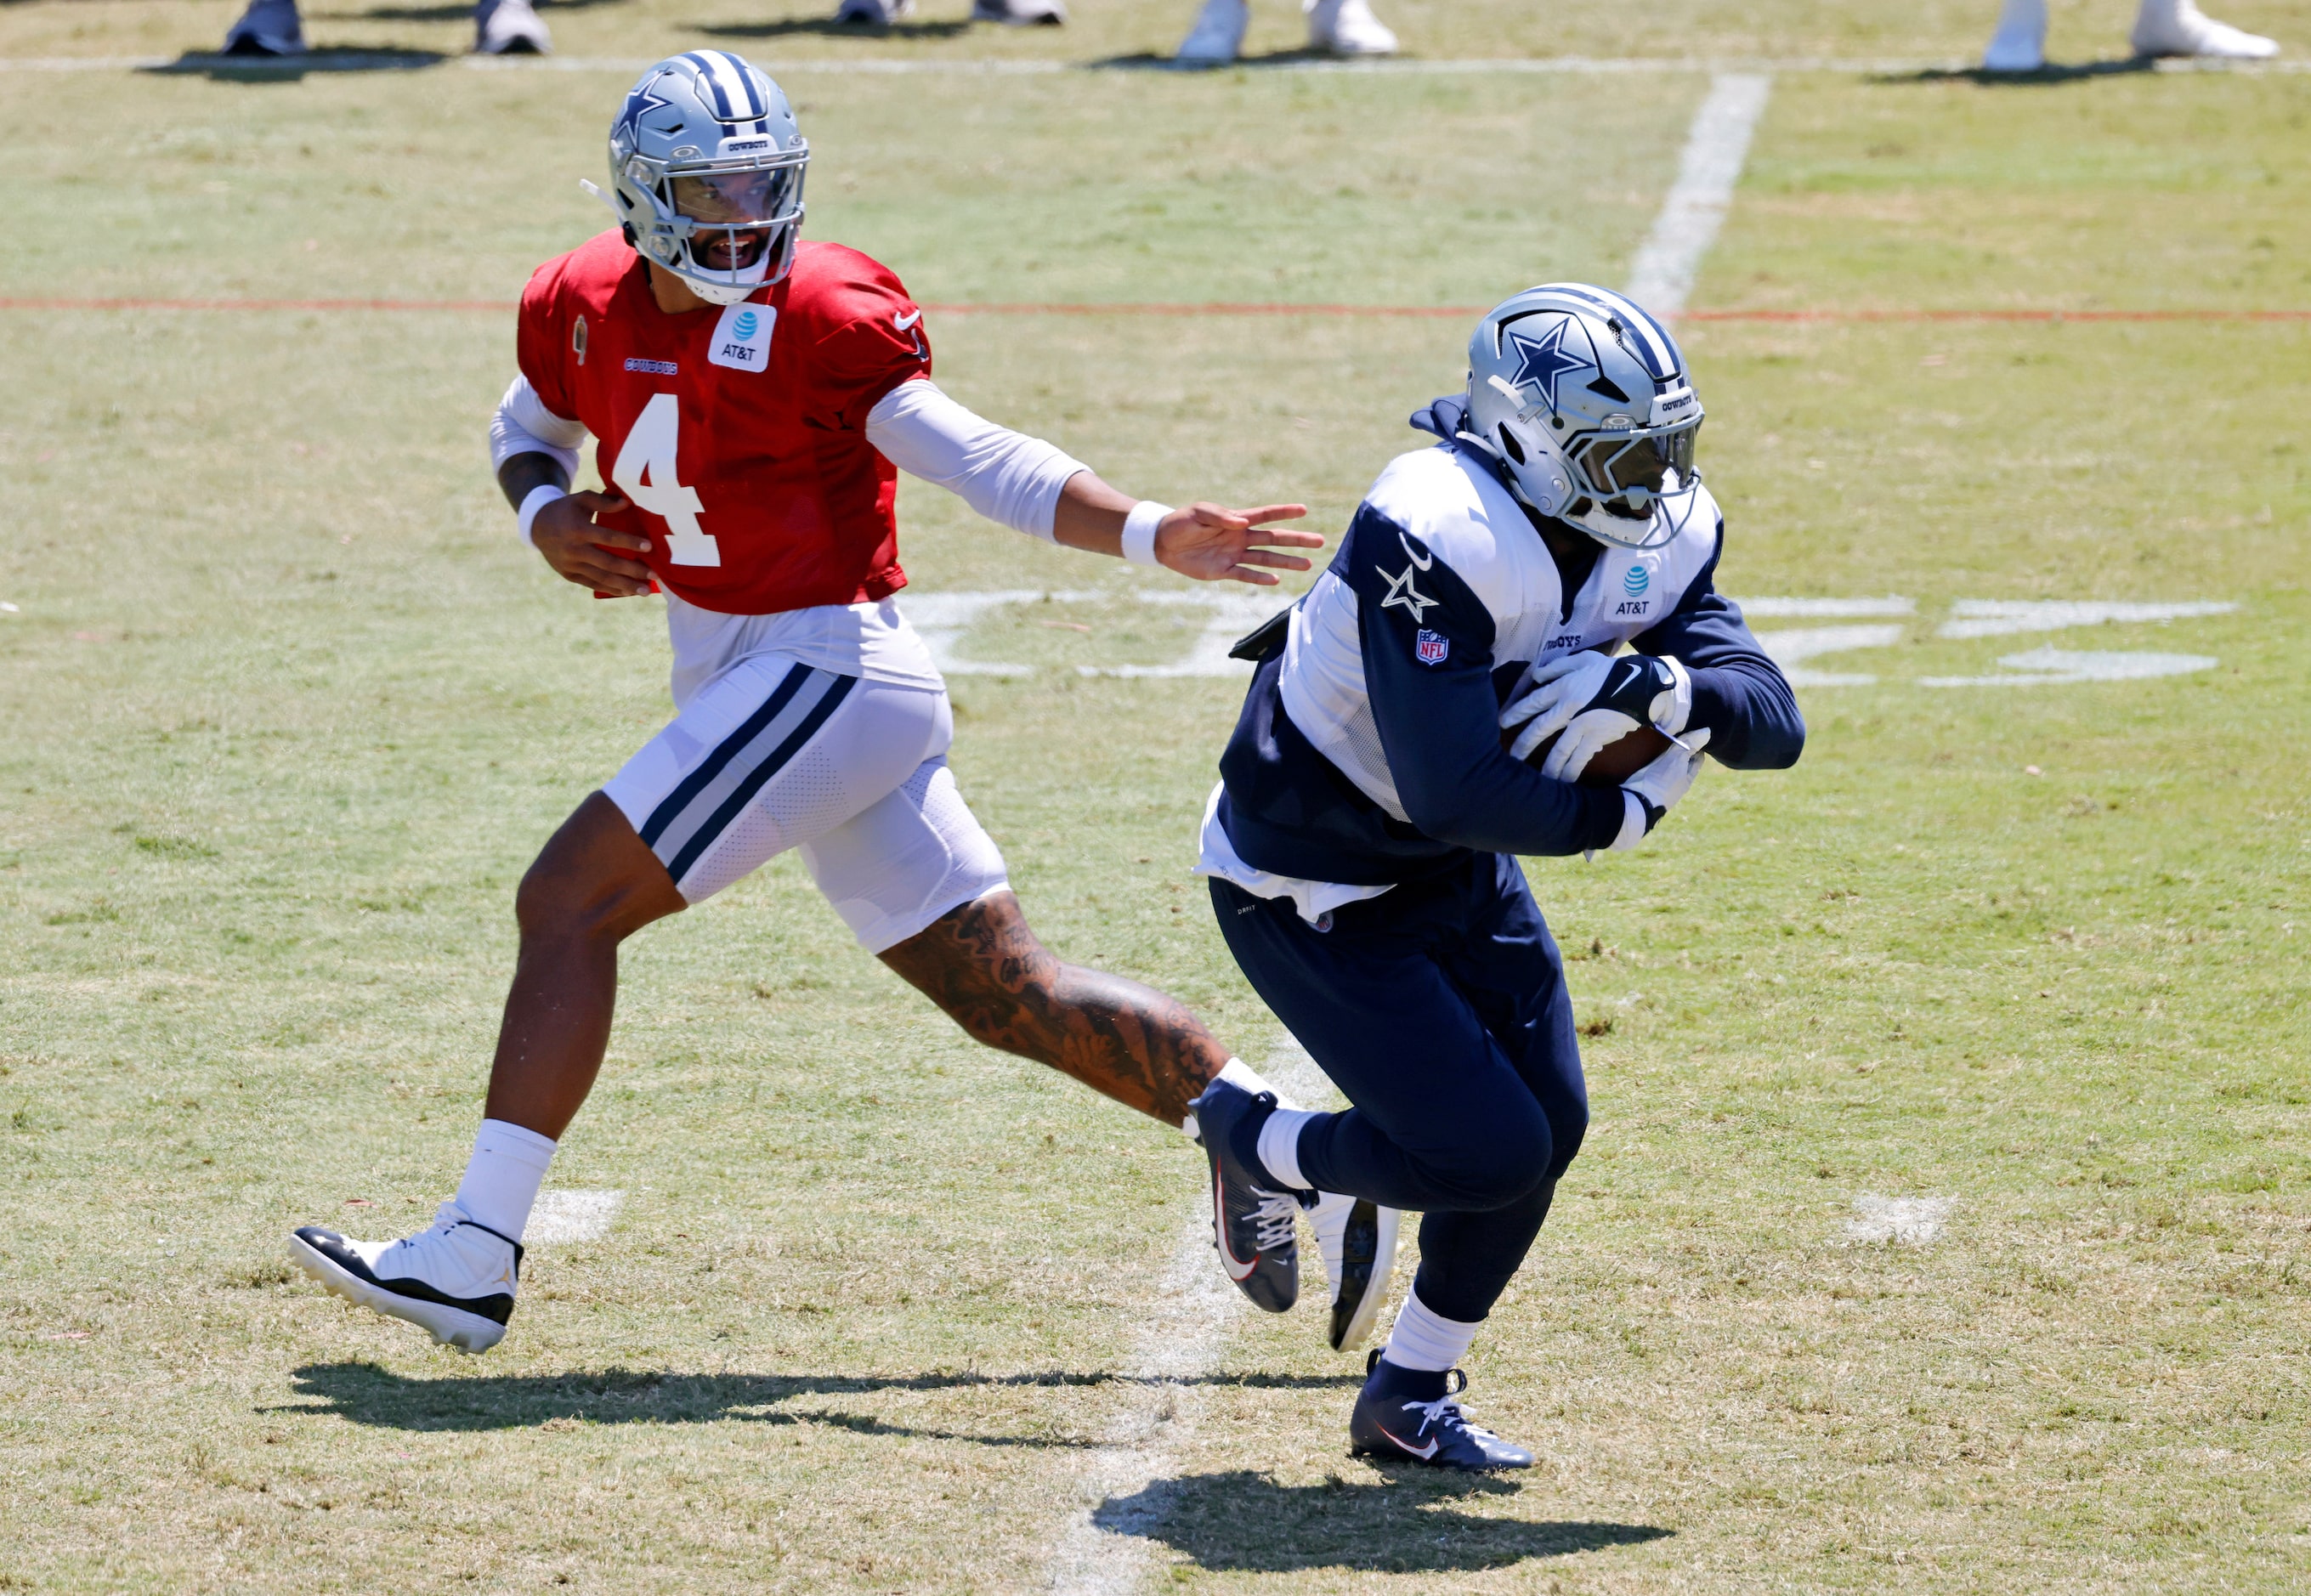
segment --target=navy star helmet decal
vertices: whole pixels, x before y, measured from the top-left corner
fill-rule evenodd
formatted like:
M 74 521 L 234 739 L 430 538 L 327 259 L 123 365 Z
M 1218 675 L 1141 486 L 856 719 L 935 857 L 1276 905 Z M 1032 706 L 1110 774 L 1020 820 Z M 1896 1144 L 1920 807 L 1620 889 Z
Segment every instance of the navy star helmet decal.
M 1537 392 L 1539 402 L 1553 414 L 1559 410 L 1557 392 L 1561 379 L 1578 371 L 1596 375 L 1601 371 L 1592 353 L 1585 352 L 1586 335 L 1580 336 L 1581 349 L 1566 346 L 1578 329 L 1578 323 L 1570 316 L 1562 316 L 1537 340 L 1511 330 L 1505 334 L 1505 343 L 1513 347 L 1519 364 L 1511 382 L 1521 390 L 1530 385 Z
M 673 102 L 652 92 L 652 85 L 658 80 L 654 79 L 637 85 L 627 97 L 613 131 L 613 139 L 631 149 L 638 143 L 640 119 L 651 110 L 669 106 Z

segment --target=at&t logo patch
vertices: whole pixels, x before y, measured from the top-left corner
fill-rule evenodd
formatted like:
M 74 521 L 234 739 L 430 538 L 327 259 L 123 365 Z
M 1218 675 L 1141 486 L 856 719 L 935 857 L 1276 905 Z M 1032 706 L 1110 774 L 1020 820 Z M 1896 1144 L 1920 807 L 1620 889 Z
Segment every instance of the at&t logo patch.
M 1419 629 L 1417 633 L 1415 652 L 1417 659 L 1424 665 L 1434 666 L 1443 663 L 1449 656 L 1450 640 L 1442 634 L 1429 629 Z
M 711 364 L 750 371 L 762 371 L 767 368 L 768 353 L 777 312 L 772 306 L 743 303 L 724 309 L 708 351 Z

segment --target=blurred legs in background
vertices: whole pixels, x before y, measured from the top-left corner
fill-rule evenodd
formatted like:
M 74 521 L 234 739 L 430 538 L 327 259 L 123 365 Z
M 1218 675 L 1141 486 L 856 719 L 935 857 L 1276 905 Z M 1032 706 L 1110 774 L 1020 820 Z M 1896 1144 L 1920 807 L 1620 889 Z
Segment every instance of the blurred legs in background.
M 307 52 L 296 0 L 252 0 L 241 16 L 229 30 L 222 48 L 227 55 L 292 56 Z M 475 51 L 487 54 L 551 53 L 551 35 L 528 0 L 478 0 L 475 12 Z
M 1063 0 L 974 0 L 970 20 L 1014 26 L 1065 24 L 1068 14 Z M 913 16 L 916 11 L 915 0 L 842 0 L 834 17 L 835 23 L 869 27 L 887 27 Z
M 1309 25 L 1309 48 L 1341 57 L 1388 55 L 1397 49 L 1397 38 L 1373 13 L 1368 0 L 1301 0 Z M 1182 63 L 1217 65 L 1237 57 L 1249 21 L 1248 0 L 1207 0 L 1191 30 L 1174 56 Z
M 2143 0 L 2131 35 L 2131 46 L 2139 57 L 2202 57 L 2253 59 L 2272 57 L 2279 52 L 2275 41 L 2203 16 L 2193 0 Z M 2045 66 L 2044 43 L 2046 28 L 2045 0 L 2006 0 L 2001 21 L 1984 57 L 1984 69 L 1992 72 L 2033 72 Z

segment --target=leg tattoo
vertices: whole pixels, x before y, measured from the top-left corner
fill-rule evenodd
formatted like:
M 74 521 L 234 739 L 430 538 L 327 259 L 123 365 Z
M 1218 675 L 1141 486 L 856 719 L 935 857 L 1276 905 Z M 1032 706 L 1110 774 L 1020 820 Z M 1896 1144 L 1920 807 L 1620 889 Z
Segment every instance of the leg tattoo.
M 1230 1056 L 1202 1023 L 1177 1001 L 1138 982 L 1061 963 L 1037 939 L 1011 893 L 1004 890 L 957 908 L 920 934 L 883 952 L 882 959 L 946 1012 L 977 1042 L 1053 1067 L 1116 1100 L 1174 1126 Z

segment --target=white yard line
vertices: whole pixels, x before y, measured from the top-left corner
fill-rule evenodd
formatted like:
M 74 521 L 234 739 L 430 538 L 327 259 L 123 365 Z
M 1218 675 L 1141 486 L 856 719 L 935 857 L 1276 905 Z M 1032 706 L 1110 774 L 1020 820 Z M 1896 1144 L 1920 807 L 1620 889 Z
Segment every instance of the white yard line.
M 1224 73 L 1378 75 L 1607 75 L 1677 74 L 1821 74 L 1892 76 L 1973 71 L 1976 61 L 1810 57 L 1765 59 L 1600 58 L 1562 57 L 1461 60 L 1330 61 L 1293 59 L 1239 63 Z M 639 74 L 653 58 L 633 57 L 433 56 L 423 51 L 326 53 L 301 58 L 276 59 L 193 53 L 181 57 L 0 57 L 0 72 L 65 73 L 179 70 L 298 74 L 446 67 L 479 71 Z M 777 75 L 1037 76 L 1075 72 L 1194 72 L 1161 60 L 1093 64 L 1046 59 L 894 60 L 847 57 L 781 61 Z M 2257 62 L 2159 61 L 2153 70 L 2164 73 L 2227 72 L 2243 75 L 2290 74 L 2311 71 L 2311 60 L 2286 59 Z
M 1843 1238 L 1852 1243 L 1923 1245 L 1939 1238 L 1955 1205 L 1953 1199 L 1942 1197 L 1892 1199 L 1865 1193 L 1853 1200 L 1855 1217 L 1846 1223 Z
M 541 1192 L 524 1233 L 525 1245 L 531 1247 L 597 1240 L 606 1234 L 626 1198 L 624 1190 L 563 1189 Z
M 1089 1454 L 1081 1475 L 1077 1503 L 1050 1560 L 1050 1587 L 1060 1596 L 1122 1596 L 1141 1585 L 1155 1543 L 1141 1537 L 1159 1523 L 1169 1500 L 1161 1484 L 1204 1401 L 1204 1388 L 1191 1382 L 1216 1368 L 1231 1328 L 1246 1308 L 1245 1301 L 1225 1277 L 1214 1255 L 1208 1199 L 1198 1182 L 1155 1302 L 1149 1304 L 1123 1374 L 1138 1387 L 1124 1409 L 1112 1419 L 1102 1446 Z M 1296 1042 L 1287 1037 L 1262 1070 L 1278 1091 L 1305 1104 L 1338 1103 L 1339 1095 Z M 1106 1501 L 1136 1496 L 1130 1509 L 1095 1525 L 1092 1516 Z M 1308 1333 L 1318 1334 L 1311 1316 Z
M 1684 306 L 1702 260 L 1715 240 L 1738 183 L 1754 131 L 1769 99 L 1772 78 L 1762 72 L 1723 72 L 1714 76 L 1711 90 L 1694 117 L 1675 181 L 1634 264 L 1626 293 L 1657 316 L 1674 317 Z

